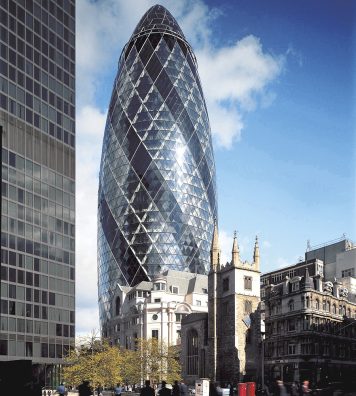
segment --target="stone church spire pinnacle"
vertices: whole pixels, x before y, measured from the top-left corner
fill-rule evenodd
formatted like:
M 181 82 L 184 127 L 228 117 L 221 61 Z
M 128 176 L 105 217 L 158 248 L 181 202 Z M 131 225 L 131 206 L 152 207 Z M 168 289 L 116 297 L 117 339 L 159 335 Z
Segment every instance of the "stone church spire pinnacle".
M 239 265 L 240 261 L 239 252 L 239 248 L 237 238 L 237 233 L 238 232 L 234 231 L 234 235 L 232 251 L 232 265 L 236 267 L 237 266 Z
M 260 254 L 258 241 L 258 237 L 256 236 L 254 249 L 253 260 L 255 266 L 257 270 L 259 270 L 260 260 Z
M 220 269 L 220 248 L 218 234 L 218 232 L 217 221 L 215 217 L 214 222 L 214 226 L 212 242 L 211 247 L 211 270 L 215 271 Z

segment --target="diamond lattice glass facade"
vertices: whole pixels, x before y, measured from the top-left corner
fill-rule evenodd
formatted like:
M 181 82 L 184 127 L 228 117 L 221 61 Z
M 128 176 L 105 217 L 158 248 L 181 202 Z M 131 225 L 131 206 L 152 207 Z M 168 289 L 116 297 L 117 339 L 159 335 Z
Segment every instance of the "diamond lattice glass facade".
M 209 254 L 214 218 L 217 214 L 215 168 L 208 115 L 198 74 L 195 56 L 176 21 L 164 7 L 156 5 L 147 11 L 139 23 L 122 53 L 111 99 L 104 137 L 99 183 L 98 222 L 98 263 L 100 316 L 102 325 L 112 316 L 111 297 L 117 285 L 133 285 L 167 269 L 206 273 L 209 265 Z

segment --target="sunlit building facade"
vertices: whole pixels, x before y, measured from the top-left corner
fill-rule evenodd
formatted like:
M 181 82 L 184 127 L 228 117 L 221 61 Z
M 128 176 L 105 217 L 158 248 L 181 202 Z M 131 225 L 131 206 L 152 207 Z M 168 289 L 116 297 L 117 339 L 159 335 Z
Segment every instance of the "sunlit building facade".
M 205 274 L 209 266 L 209 252 L 213 229 L 213 221 L 217 214 L 215 168 L 209 121 L 194 54 L 176 21 L 164 7 L 157 5 L 148 10 L 142 18 L 122 52 L 112 94 L 104 136 L 99 183 L 98 206 L 98 268 L 99 302 L 101 325 L 105 325 L 113 316 L 113 295 L 118 285 L 132 287 L 142 281 L 151 281 L 156 274 L 169 269 Z

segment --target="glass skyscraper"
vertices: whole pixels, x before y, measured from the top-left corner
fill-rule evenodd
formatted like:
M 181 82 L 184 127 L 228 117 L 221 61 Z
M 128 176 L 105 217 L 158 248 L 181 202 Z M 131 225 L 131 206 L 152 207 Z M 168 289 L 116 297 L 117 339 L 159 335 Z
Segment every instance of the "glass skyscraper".
M 62 363 L 62 357 L 74 343 L 75 326 L 75 136 L 75 0 L 1 0 L 0 5 L 1 50 L 0 69 L 0 123 L 2 131 L 2 174 L 1 281 L 0 361 L 27 359 L 34 363 L 50 365 Z
M 113 314 L 112 296 L 117 285 L 132 286 L 143 280 L 149 280 L 156 274 L 168 269 L 194 272 L 204 274 L 209 269 L 209 254 L 214 219 L 217 215 L 215 167 L 208 115 L 198 74 L 195 56 L 176 21 L 164 7 L 157 5 L 148 10 L 142 18 L 122 52 L 112 94 L 104 136 L 99 181 L 98 208 L 98 274 L 100 319 L 104 329 Z

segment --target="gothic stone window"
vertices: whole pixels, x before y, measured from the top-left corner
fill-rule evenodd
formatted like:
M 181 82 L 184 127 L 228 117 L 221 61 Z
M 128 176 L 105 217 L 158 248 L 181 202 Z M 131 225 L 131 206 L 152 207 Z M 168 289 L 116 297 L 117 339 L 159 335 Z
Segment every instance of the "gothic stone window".
M 198 375 L 198 342 L 199 340 L 197 331 L 194 329 L 192 329 L 188 332 L 187 337 L 187 374 L 190 375 Z
M 223 281 L 223 286 L 222 284 L 223 288 L 223 291 L 228 291 L 229 289 L 229 278 L 224 278 Z
M 249 315 L 250 314 L 252 313 L 252 302 L 248 300 L 245 300 L 244 305 L 244 310 L 245 314 Z
M 252 277 L 248 276 L 244 276 L 244 289 L 247 290 L 252 290 Z

